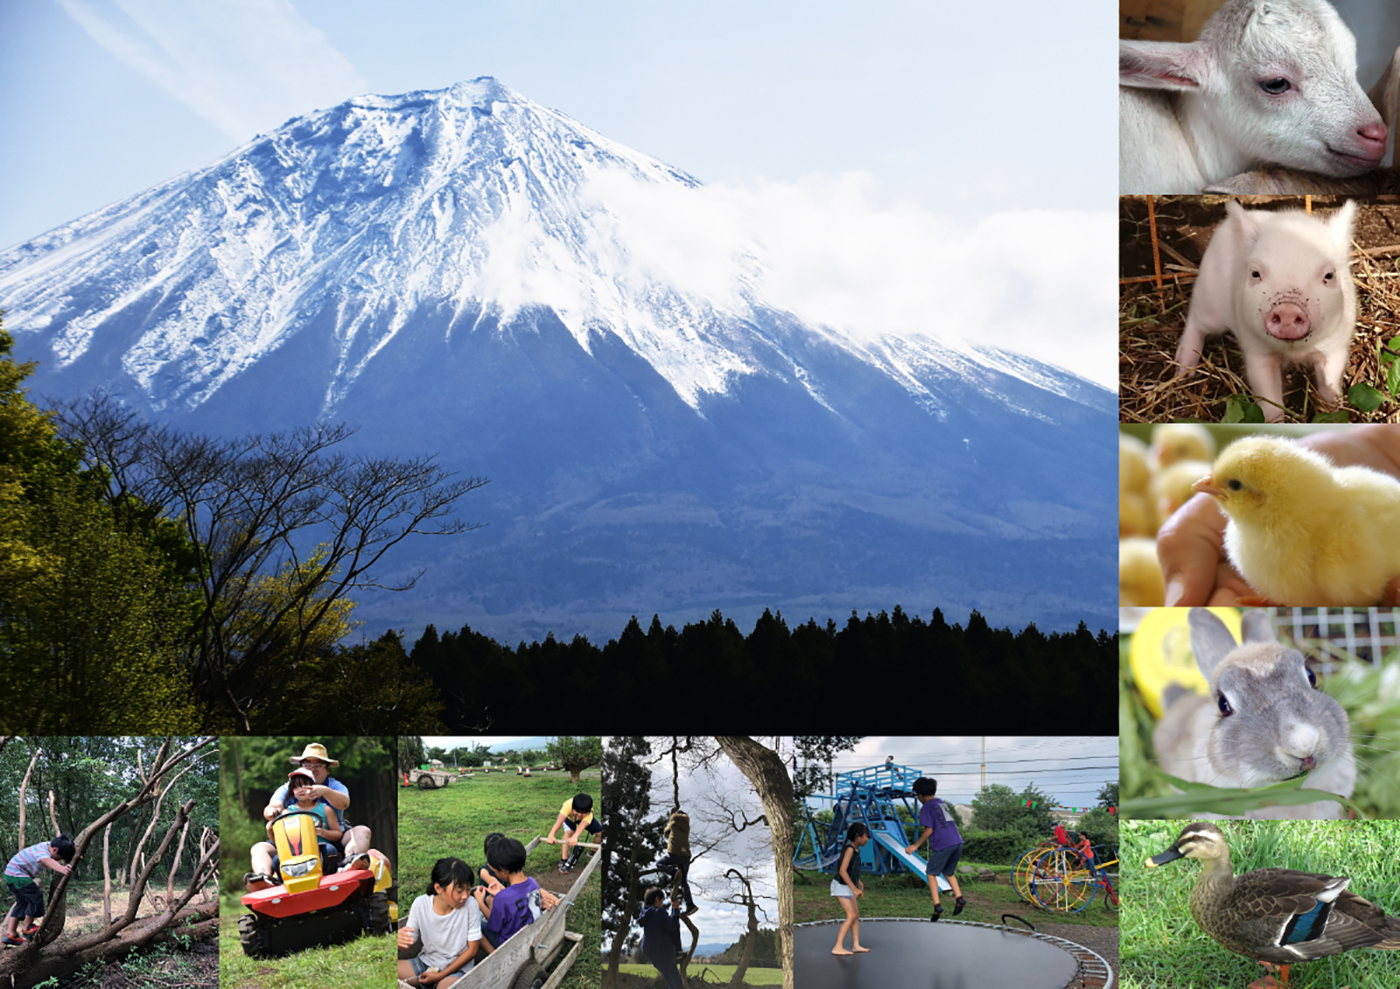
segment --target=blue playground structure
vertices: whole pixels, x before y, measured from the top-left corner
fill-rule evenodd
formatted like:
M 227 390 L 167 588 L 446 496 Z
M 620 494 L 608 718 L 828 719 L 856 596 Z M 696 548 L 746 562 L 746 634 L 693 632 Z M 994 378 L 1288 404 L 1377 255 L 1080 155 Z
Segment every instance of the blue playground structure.
M 923 774 L 917 768 L 890 764 L 882 764 L 839 774 L 836 778 L 835 795 L 811 795 L 808 800 L 832 801 L 833 819 L 829 823 L 817 821 L 810 812 L 796 843 L 793 861 L 795 868 L 834 873 L 848 827 L 855 822 L 864 822 L 870 830 L 872 839 L 861 851 L 861 873 L 877 875 L 897 873 L 905 869 L 926 880 L 926 859 L 904 851 L 920 834 L 917 822 L 920 805 L 912 789 L 914 782 Z M 946 879 L 938 878 L 940 892 L 951 889 Z M 898 812 L 901 807 L 909 814 L 910 822 L 901 819 Z

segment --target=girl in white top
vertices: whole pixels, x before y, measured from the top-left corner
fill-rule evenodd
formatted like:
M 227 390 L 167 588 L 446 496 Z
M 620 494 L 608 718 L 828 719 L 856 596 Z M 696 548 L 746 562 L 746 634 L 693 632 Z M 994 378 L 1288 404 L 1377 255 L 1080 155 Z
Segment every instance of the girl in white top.
M 398 947 L 405 950 L 420 940 L 423 946 L 416 957 L 398 962 L 398 977 L 414 985 L 449 987 L 462 978 L 473 965 L 481 944 L 481 912 L 470 892 L 473 885 L 471 869 L 458 858 L 438 859 L 433 869 L 427 894 L 419 896 L 411 906 L 407 925 L 398 931 Z

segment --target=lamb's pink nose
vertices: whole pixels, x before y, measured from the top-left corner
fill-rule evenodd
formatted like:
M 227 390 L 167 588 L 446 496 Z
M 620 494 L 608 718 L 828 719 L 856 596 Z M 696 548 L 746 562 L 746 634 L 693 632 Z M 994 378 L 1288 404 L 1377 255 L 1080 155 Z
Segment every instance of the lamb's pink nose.
M 1385 123 L 1375 122 L 1357 130 L 1362 156 L 1379 159 L 1384 155 L 1388 131 Z
M 1290 302 L 1284 302 L 1275 306 L 1266 316 L 1266 330 L 1270 335 L 1283 340 L 1297 340 L 1307 335 L 1310 331 L 1310 321 L 1306 312 L 1299 306 Z

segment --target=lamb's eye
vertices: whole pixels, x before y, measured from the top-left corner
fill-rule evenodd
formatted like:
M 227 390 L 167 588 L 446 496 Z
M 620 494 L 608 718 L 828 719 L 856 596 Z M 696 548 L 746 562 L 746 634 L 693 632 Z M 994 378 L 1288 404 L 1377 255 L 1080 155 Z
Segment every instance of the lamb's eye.
M 1335 276 L 1335 272 L 1329 272 L 1324 275 L 1324 281 L 1328 283 L 1332 282 Z
M 1251 271 L 1252 276 L 1255 280 L 1261 278 L 1261 274 L 1259 270 L 1256 269 Z
M 1238 491 L 1242 490 L 1243 486 L 1242 482 L 1237 479 L 1231 479 L 1227 481 L 1227 487 L 1233 491 Z
M 1292 87 L 1287 79 L 1282 77 L 1264 81 L 1259 83 L 1261 89 L 1272 95 L 1279 95 L 1288 91 Z
M 1233 709 L 1223 693 L 1220 693 L 1218 700 L 1218 707 L 1222 716 L 1228 716 L 1233 713 Z

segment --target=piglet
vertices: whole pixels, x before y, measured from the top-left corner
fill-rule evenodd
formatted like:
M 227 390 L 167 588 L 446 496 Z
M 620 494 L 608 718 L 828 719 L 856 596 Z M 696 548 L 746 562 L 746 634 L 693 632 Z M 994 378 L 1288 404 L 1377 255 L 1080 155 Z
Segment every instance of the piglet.
M 1244 355 L 1247 378 L 1254 394 L 1262 400 L 1268 422 L 1283 419 L 1282 372 L 1285 363 L 1313 364 L 1319 395 L 1329 406 L 1339 403 L 1358 307 L 1348 263 L 1356 203 L 1348 201 L 1328 220 L 1299 211 L 1247 211 L 1233 200 L 1227 204 L 1227 219 L 1214 233 L 1203 258 L 1193 292 L 1185 330 L 1177 351 L 1178 377 L 1197 366 L 1206 335 L 1232 331 Z

